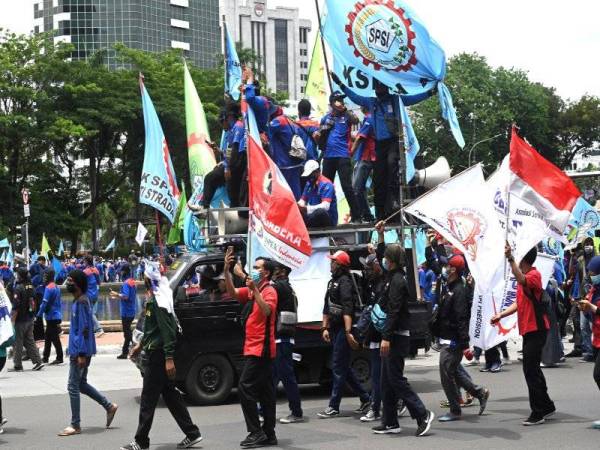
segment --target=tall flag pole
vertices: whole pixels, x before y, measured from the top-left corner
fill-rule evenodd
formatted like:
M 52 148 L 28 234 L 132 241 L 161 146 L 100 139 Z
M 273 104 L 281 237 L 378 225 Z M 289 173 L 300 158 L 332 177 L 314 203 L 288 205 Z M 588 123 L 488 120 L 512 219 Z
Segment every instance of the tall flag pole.
M 319 3 L 319 0 L 315 0 L 315 3 L 317 14 L 319 28 L 317 37 L 320 41 L 323 58 L 325 65 L 327 78 L 330 92 L 334 91 L 333 90 L 332 83 L 330 75 L 330 69 L 328 61 L 327 54 L 325 53 L 325 49 L 323 33 L 323 28 Z
M 141 91 L 145 130 L 145 144 L 144 159 L 140 187 L 139 202 L 154 208 L 164 214 L 172 224 L 174 220 L 180 194 L 166 139 L 153 104 L 144 84 L 143 75 L 140 74 L 139 82 Z
M 310 62 L 306 85 L 305 96 L 310 100 L 313 107 L 319 117 L 324 116 L 328 111 L 328 100 L 330 89 L 325 83 L 326 75 L 328 76 L 323 60 L 323 53 L 324 49 L 322 44 L 322 40 L 320 36 L 320 31 L 315 41 Z
M 235 44 L 229 33 L 225 19 L 223 15 L 224 50 L 225 64 L 225 93 L 231 97 L 235 101 L 239 100 L 240 96 L 240 89 L 242 77 L 242 70 L 235 46 Z

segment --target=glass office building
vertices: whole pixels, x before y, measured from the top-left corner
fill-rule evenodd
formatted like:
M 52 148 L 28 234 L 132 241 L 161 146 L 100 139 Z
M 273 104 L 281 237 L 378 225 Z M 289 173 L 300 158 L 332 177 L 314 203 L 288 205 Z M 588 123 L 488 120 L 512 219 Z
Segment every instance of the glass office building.
M 99 49 L 108 49 L 107 62 L 110 67 L 118 67 L 120 64 L 111 48 L 116 43 L 122 43 L 129 47 L 154 52 L 162 52 L 174 48 L 179 49 L 197 66 L 205 68 L 216 66 L 221 47 L 221 34 L 219 20 L 219 0 L 34 0 L 34 32 L 54 31 L 54 41 L 68 42 L 74 45 L 73 59 L 86 59 Z

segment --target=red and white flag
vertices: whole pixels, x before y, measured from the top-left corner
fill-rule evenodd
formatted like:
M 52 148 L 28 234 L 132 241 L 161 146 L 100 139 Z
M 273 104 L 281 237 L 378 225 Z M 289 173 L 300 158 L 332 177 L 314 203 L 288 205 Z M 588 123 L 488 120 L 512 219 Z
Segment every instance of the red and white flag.
M 515 196 L 531 206 L 550 229 L 559 235 L 563 234 L 568 222 L 573 208 L 578 199 L 582 194 L 574 183 L 564 172 L 541 156 L 534 148 L 517 135 L 515 128 L 513 126 L 510 148 L 510 159 L 509 164 L 511 175 L 509 188 L 510 196 Z M 517 217 L 511 217 L 512 221 L 518 220 L 518 210 Z
M 246 113 L 247 123 L 247 142 L 249 197 L 249 206 L 251 213 L 250 229 L 258 238 L 263 248 L 277 261 L 293 269 L 297 269 L 307 262 L 312 252 L 311 243 L 307 229 L 292 192 L 288 184 L 278 168 L 268 155 L 263 150 L 254 114 L 243 100 L 241 109 Z

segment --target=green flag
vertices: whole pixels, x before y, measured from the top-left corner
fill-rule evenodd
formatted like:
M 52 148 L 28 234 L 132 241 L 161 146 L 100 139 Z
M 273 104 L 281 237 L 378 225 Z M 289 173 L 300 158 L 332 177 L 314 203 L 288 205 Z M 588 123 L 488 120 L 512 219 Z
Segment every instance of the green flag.
M 309 67 L 305 93 L 305 96 L 310 100 L 315 112 L 315 116 L 322 117 L 328 112 L 328 107 L 329 87 L 326 81 L 326 71 L 323 59 L 323 50 L 319 33 L 317 33 Z
M 167 240 L 167 245 L 173 245 L 181 242 L 181 230 L 183 229 L 185 213 L 187 201 L 185 190 L 185 184 L 181 190 L 178 208 L 175 217 L 173 224 L 170 228 Z
M 49 244 L 45 235 L 45 232 L 42 237 L 41 252 L 41 254 L 48 258 L 48 254 L 51 250 Z
M 202 183 L 205 175 L 215 167 L 216 161 L 213 151 L 207 141 L 210 141 L 209 131 L 204 110 L 186 63 L 184 61 L 184 85 L 185 101 L 186 123 L 187 139 L 191 187 L 194 192 Z

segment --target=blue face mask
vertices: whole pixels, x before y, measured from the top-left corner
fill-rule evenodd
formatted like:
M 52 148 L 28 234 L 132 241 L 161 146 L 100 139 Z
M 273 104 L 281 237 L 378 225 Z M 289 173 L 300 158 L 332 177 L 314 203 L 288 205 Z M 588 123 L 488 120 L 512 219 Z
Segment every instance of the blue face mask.
M 389 271 L 389 264 L 387 259 L 385 257 L 382 261 L 382 268 L 387 271 Z
M 257 284 L 260 282 L 261 276 L 259 271 L 255 269 L 252 269 L 251 273 L 251 277 L 254 283 Z
M 592 284 L 595 285 L 600 285 L 600 274 L 596 275 L 594 275 L 590 276 Z

